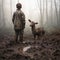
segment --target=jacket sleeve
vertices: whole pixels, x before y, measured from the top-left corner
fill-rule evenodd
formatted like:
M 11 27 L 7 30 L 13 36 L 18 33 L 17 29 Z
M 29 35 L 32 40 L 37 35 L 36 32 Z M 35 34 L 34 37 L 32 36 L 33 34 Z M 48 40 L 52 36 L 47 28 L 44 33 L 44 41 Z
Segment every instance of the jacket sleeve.
M 22 20 L 25 25 L 25 15 L 22 11 Z
M 12 19 L 13 24 L 14 24 L 15 14 L 14 12 Z
M 22 18 L 23 30 L 25 27 L 25 15 L 22 11 Z

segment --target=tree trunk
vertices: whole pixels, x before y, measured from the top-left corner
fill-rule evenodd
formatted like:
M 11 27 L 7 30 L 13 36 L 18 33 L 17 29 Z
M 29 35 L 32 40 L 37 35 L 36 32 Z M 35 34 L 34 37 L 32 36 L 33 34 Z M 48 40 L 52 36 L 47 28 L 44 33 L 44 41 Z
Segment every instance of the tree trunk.
M 3 27 L 5 27 L 5 23 L 4 14 L 4 0 L 2 0 L 2 17 Z

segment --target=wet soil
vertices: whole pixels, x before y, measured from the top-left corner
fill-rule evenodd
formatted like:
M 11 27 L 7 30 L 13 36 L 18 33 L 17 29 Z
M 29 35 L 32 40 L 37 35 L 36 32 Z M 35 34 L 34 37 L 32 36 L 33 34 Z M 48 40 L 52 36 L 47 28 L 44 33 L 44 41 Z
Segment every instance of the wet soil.
M 5 34 L 0 34 L 0 60 L 60 60 L 60 33 L 55 33 L 53 34 L 48 35 L 50 34 L 48 34 L 42 37 L 38 40 L 36 39 L 35 41 L 32 37 L 28 36 L 30 37 L 24 37 L 24 39 L 23 43 L 18 43 L 20 42 L 16 43 L 14 40 L 14 36 L 13 35 Z M 30 48 L 25 51 L 22 50 L 26 47 L 30 46 L 32 46 Z

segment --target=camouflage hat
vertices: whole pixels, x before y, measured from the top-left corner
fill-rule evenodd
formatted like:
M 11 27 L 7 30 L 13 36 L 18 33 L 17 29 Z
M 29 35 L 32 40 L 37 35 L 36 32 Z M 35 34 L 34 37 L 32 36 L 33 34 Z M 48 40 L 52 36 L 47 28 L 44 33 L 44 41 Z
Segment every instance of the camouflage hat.
M 16 6 L 18 8 L 22 8 L 22 7 L 21 3 L 17 3 Z

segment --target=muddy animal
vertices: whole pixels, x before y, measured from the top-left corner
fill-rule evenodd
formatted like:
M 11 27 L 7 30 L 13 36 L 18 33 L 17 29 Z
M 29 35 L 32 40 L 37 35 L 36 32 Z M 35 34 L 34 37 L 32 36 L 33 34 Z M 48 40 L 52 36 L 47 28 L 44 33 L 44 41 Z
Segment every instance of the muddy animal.
M 39 23 L 32 21 L 29 19 L 28 20 L 30 23 L 31 30 L 35 41 L 36 37 L 38 38 L 36 39 L 41 39 L 39 38 L 45 34 L 45 30 L 42 28 L 36 28 L 36 26 L 35 25 Z

